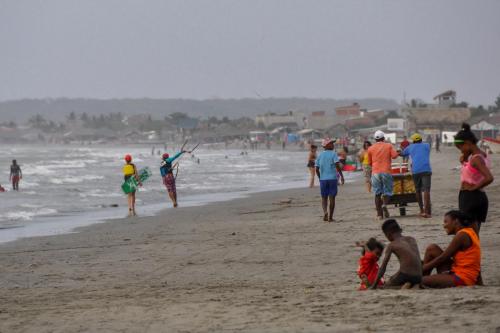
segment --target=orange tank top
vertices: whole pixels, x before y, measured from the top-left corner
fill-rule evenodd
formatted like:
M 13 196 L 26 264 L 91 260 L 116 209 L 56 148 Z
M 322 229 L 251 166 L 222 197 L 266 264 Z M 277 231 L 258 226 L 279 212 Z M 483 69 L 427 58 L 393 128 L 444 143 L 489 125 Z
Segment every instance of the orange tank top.
M 479 238 L 475 232 L 472 228 L 463 228 L 457 233 L 464 232 L 468 235 L 471 240 L 471 246 L 465 250 L 459 251 L 455 254 L 453 261 L 452 270 L 467 286 L 475 285 L 481 268 L 481 251 L 480 242 Z

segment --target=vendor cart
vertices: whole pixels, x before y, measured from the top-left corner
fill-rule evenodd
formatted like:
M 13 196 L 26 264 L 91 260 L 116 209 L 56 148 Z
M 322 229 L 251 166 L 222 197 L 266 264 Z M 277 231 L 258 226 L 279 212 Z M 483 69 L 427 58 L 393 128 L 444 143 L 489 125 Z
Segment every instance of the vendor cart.
M 406 215 L 406 209 L 409 203 L 413 203 L 417 201 L 415 186 L 413 180 L 412 174 L 409 172 L 407 163 L 398 163 L 392 165 L 393 187 L 393 194 L 390 199 L 389 204 L 393 204 L 399 208 L 400 213 L 401 217 Z

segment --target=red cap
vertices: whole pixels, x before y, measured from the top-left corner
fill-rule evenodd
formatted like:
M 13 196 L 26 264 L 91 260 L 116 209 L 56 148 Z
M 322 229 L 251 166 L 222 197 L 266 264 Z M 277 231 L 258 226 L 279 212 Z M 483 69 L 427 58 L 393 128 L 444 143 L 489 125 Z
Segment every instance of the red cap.
M 165 159 L 169 158 L 169 154 L 168 153 L 164 153 L 162 156 L 163 159 Z
M 128 162 L 132 161 L 132 156 L 128 154 L 124 156 L 124 158 L 126 162 Z

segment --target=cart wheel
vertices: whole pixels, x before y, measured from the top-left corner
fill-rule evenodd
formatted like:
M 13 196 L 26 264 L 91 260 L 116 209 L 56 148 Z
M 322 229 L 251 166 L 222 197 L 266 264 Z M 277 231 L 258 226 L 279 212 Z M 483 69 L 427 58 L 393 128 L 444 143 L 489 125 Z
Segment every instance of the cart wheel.
M 406 209 L 405 207 L 401 207 L 399 208 L 400 214 L 400 216 L 406 216 Z

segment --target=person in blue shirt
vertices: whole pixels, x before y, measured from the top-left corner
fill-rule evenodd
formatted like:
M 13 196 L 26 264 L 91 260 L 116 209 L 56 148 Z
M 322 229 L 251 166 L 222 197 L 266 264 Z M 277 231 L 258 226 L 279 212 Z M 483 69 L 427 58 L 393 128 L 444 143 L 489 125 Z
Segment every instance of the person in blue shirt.
M 411 136 L 412 143 L 399 154 L 404 157 L 411 157 L 413 179 L 414 181 L 417 199 L 420 209 L 420 216 L 427 218 L 431 218 L 431 201 L 430 197 L 431 181 L 432 172 L 430 162 L 430 155 L 431 147 L 429 143 L 423 143 L 421 135 L 416 133 Z
M 322 205 L 324 216 L 323 220 L 326 222 L 333 222 L 333 215 L 335 207 L 335 198 L 337 194 L 337 187 L 338 183 L 337 174 L 338 173 L 342 184 L 344 184 L 344 178 L 339 161 L 339 158 L 337 154 L 334 150 L 334 140 L 327 138 L 322 141 L 322 145 L 324 150 L 317 158 L 315 162 L 316 173 L 320 181 L 320 188 L 322 200 Z
M 173 162 L 183 154 L 187 151 L 182 150 L 172 157 L 171 157 L 166 153 L 163 154 L 160 168 L 160 172 L 163 182 L 167 189 L 168 194 L 173 204 L 174 208 L 178 206 L 177 202 L 177 198 L 175 178 L 173 172 L 174 167 Z

